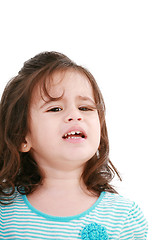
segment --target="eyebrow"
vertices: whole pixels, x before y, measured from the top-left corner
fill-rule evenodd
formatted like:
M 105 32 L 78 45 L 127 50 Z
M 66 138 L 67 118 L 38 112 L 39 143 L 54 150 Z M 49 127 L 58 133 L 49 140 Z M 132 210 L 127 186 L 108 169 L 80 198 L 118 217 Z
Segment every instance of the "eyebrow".
M 77 100 L 78 99 L 85 101 L 89 101 L 93 103 L 94 105 L 95 103 L 95 101 L 90 98 L 91 97 L 83 96 L 77 96 Z
M 63 94 L 59 97 L 52 97 L 50 96 L 48 100 L 44 100 L 44 98 L 42 98 L 44 102 L 40 107 L 40 109 L 44 107 L 45 105 L 51 102 L 55 102 L 61 100 L 63 98 Z
M 39 107 L 42 108 L 47 104 L 53 101 L 54 102 L 58 101 L 63 99 L 63 94 L 59 97 L 57 97 L 53 98 L 55 97 L 50 97 L 50 99 L 46 100 L 45 103 L 44 103 Z M 90 101 L 94 106 L 96 104 L 94 100 L 93 101 L 90 97 L 84 96 L 79 96 L 81 95 L 77 96 L 76 95 L 76 99 L 79 99 L 85 101 Z

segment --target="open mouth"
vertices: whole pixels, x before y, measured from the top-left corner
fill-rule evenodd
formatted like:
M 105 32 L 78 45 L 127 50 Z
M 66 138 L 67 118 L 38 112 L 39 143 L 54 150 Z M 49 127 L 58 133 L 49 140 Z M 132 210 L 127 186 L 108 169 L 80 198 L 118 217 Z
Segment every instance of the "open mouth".
M 86 138 L 86 137 L 85 133 L 84 133 L 80 131 L 72 131 L 67 133 L 61 138 L 66 139 L 82 139 L 80 138 L 84 139 Z

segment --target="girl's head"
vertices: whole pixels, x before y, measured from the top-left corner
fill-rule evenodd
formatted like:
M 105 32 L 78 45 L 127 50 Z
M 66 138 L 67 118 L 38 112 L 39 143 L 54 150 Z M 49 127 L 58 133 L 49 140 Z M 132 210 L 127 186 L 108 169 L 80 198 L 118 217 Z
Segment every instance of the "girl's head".
M 45 95 L 39 84 L 33 90 L 30 104 L 28 122 L 28 131 L 24 143 L 22 143 L 21 149 L 24 153 L 30 151 L 30 153 L 41 169 L 46 170 L 43 168 L 51 169 L 54 176 L 54 170 L 69 171 L 71 170 L 77 173 L 78 168 L 81 173 L 81 167 L 90 159 L 95 155 L 100 143 L 100 123 L 97 108 L 95 101 L 92 87 L 86 75 L 74 69 L 69 69 L 64 72 L 59 71 L 55 71 L 50 78 L 46 79 L 48 96 Z
M 109 148 L 107 132 L 105 120 L 105 105 L 99 88 L 92 74 L 85 68 L 76 64 L 64 55 L 56 52 L 44 52 L 27 61 L 16 77 L 13 78 L 7 85 L 2 96 L 0 107 L 0 193 L 3 197 L 5 190 L 9 188 L 13 190 L 9 195 L 12 195 L 16 186 L 19 192 L 27 194 L 35 190 L 38 185 L 43 181 L 44 176 L 43 167 L 47 164 L 51 167 L 60 169 L 68 167 L 70 169 L 78 166 L 83 166 L 82 179 L 89 190 L 99 195 L 100 192 L 106 190 L 112 192 L 116 192 L 109 183 L 117 171 L 109 159 Z

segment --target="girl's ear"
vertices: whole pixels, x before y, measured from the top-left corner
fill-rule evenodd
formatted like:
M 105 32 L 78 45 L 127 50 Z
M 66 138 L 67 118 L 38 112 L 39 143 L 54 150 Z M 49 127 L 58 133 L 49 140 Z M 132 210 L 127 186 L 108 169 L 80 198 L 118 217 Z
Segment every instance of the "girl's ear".
M 24 142 L 21 144 L 20 151 L 23 152 L 29 152 L 31 148 L 31 146 L 30 141 L 26 138 L 28 137 L 26 137 Z

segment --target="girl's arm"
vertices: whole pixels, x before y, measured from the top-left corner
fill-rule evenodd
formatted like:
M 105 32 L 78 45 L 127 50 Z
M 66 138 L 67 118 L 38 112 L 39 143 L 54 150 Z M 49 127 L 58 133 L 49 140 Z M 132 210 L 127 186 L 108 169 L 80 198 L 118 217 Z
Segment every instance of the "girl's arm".
M 125 239 L 145 240 L 147 239 L 148 227 L 148 225 L 146 220 L 139 206 L 134 203 L 133 204 L 131 210 L 130 210 L 128 215 L 124 222 L 124 227 L 123 225 L 122 231 L 120 235 L 120 239 L 122 239 L 127 240 Z

